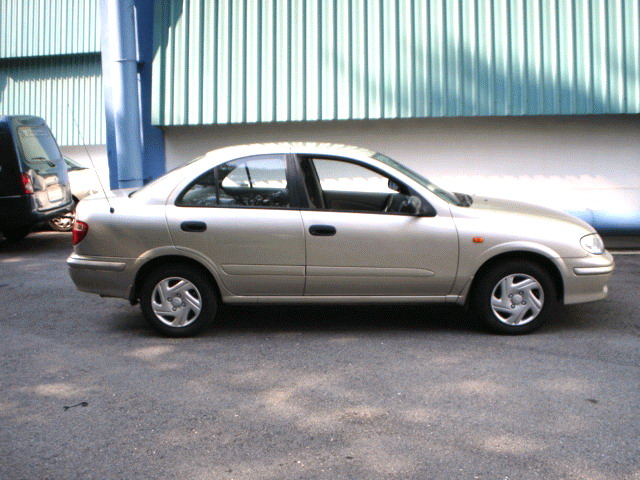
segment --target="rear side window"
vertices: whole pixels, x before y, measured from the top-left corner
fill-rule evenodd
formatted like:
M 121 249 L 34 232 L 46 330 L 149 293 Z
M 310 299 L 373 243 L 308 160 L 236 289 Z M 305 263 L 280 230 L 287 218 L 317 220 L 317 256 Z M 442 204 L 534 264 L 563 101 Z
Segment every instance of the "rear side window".
M 261 207 L 284 208 L 290 207 L 290 193 L 286 176 L 286 160 L 282 154 L 272 156 L 260 156 L 237 159 L 218 166 L 202 175 L 185 190 L 177 200 L 176 205 L 191 207 Z
M 23 161 L 24 171 L 33 170 L 36 174 L 41 176 L 58 175 L 64 171 L 62 157 L 57 144 L 50 131 L 47 126 L 42 125 L 38 126 L 21 126 L 17 130 L 20 147 L 23 155 Z

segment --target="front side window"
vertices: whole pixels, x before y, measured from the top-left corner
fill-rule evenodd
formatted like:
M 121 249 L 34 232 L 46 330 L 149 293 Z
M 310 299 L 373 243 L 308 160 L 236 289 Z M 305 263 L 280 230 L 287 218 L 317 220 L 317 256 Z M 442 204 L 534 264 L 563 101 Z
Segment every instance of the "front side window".
M 440 198 L 451 204 L 458 206 L 464 206 L 464 202 L 454 194 L 436 185 L 418 173 L 382 154 L 377 153 L 372 157 L 396 169 L 429 190 Z
M 257 207 L 288 208 L 290 204 L 290 193 L 286 177 L 286 161 L 284 155 L 273 155 L 242 158 L 225 163 L 210 170 L 199 177 L 179 196 L 176 205 L 190 207 Z
M 388 178 L 378 173 L 359 165 L 342 161 L 327 159 L 314 159 L 313 163 L 317 172 L 321 187 L 323 191 L 339 191 L 350 192 L 390 194 L 395 192 L 388 187 L 389 182 Z
M 404 203 L 410 198 L 410 192 L 405 186 L 374 170 L 350 161 L 331 158 L 303 158 L 301 164 L 311 208 L 317 208 L 340 211 L 375 213 L 402 213 Z

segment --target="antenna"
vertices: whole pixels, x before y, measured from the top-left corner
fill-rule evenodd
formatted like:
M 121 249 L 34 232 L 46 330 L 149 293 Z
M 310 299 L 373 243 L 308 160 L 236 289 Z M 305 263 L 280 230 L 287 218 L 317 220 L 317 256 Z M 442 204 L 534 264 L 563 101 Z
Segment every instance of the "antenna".
M 67 103 L 67 108 L 70 115 L 76 127 L 79 136 L 86 153 L 89 159 L 100 186 L 105 199 L 109 206 L 109 210 L 112 215 L 115 211 L 109 200 L 109 199 L 99 174 L 96 168 L 93 160 L 86 144 L 78 123 L 70 107 L 69 103 Z

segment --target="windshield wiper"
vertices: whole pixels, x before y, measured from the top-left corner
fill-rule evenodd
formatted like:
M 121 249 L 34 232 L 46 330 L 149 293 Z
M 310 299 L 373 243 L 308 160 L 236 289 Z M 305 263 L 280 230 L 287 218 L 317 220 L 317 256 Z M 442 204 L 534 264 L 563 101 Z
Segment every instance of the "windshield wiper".
M 47 159 L 43 157 L 33 157 L 27 160 L 28 163 L 36 162 L 39 163 L 44 163 L 48 165 L 48 166 L 52 168 L 56 166 L 56 164 Z

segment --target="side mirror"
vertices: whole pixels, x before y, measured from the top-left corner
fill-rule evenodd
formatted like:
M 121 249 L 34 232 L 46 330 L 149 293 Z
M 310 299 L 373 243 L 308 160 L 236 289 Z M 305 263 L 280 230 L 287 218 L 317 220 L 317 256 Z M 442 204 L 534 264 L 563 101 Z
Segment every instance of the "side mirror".
M 389 178 L 388 183 L 388 188 L 393 191 L 396 192 L 401 193 L 401 186 L 393 180 Z
M 412 195 L 406 200 L 402 202 L 399 209 L 400 213 L 404 213 L 413 215 L 417 215 L 421 213 L 422 209 L 422 202 L 420 198 L 414 195 Z

